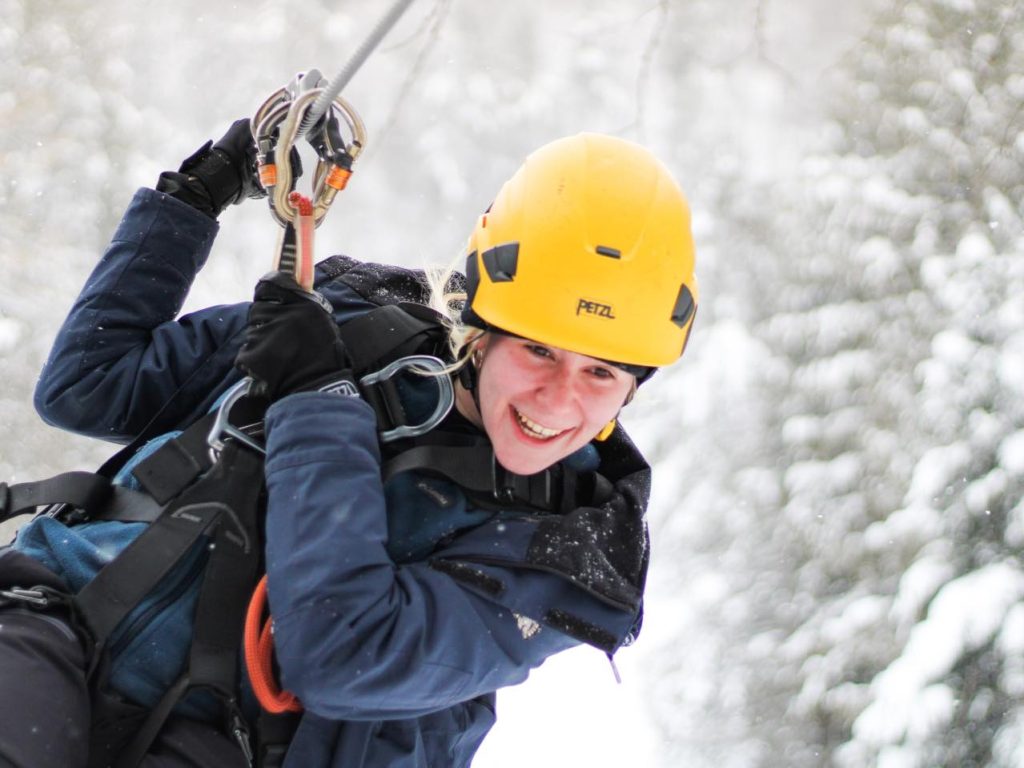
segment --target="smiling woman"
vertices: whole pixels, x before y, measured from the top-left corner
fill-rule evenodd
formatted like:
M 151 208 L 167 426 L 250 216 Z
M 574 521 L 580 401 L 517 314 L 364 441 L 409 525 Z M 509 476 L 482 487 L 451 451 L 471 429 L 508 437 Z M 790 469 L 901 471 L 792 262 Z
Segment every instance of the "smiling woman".
M 464 396 L 459 401 L 483 428 L 495 447 L 495 455 L 504 467 L 519 474 L 535 474 L 576 452 L 593 439 L 620 412 L 636 381 L 634 376 L 592 357 L 526 340 L 490 333 L 480 340 L 472 360 L 479 374 L 479 409 Z
M 606 439 L 614 428 L 616 415 L 641 382 L 682 354 L 693 322 L 698 296 L 687 202 L 668 172 L 645 148 L 605 135 L 582 134 L 550 143 L 533 153 L 502 189 L 471 235 L 467 263 L 468 294 L 460 318 L 466 324 L 491 331 L 475 337 L 468 345 L 473 376 L 460 377 L 456 402 L 461 412 L 485 430 L 503 467 L 526 475 L 546 469 L 596 439 Z
M 211 245 L 220 211 L 258 191 L 250 160 L 255 151 L 247 124 L 241 121 L 137 197 L 57 337 L 35 395 L 44 418 L 67 429 L 131 443 L 117 458 L 116 477 L 88 475 L 101 491 L 28 522 L 0 562 L 0 689 L 0 762 L 21 768 L 237 766 L 252 752 L 259 768 L 467 768 L 495 719 L 495 694 L 570 646 L 588 645 L 611 657 L 640 632 L 649 547 L 644 517 L 651 470 L 615 420 L 639 384 L 683 354 L 698 298 L 688 210 L 681 192 L 659 162 L 637 144 L 587 133 L 550 143 L 530 156 L 477 223 L 469 242 L 464 295 L 433 298 L 445 316 L 426 309 L 429 290 L 423 273 L 335 256 L 318 264 L 314 293 L 280 271 L 260 279 L 252 301 L 175 316 Z M 47 483 L 12 487 L 13 507 L 43 505 Z M 221 429 L 240 391 L 249 431 Z M 383 374 L 398 364 L 417 371 L 428 355 L 436 368 L 398 383 Z M 237 679 L 243 622 L 246 678 Z M 257 385 L 236 387 L 245 372 Z
M 485 430 L 493 445 L 496 458 L 507 470 L 524 475 L 534 474 L 569 456 L 591 441 L 615 418 L 635 385 L 634 376 L 603 361 L 576 353 L 501 334 L 486 334 L 476 343 L 472 361 L 478 372 L 478 397 L 475 402 L 461 386 L 456 404 Z

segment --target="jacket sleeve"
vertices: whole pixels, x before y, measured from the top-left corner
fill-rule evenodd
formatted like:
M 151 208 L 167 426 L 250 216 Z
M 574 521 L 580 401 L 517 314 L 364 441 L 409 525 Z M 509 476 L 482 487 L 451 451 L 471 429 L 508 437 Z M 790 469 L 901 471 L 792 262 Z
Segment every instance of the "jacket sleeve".
M 577 643 L 549 627 L 537 633 L 522 631 L 513 612 L 460 585 L 449 576 L 425 563 L 397 566 L 386 552 L 387 526 L 374 414 L 361 399 L 305 392 L 282 399 L 269 410 L 267 422 L 267 570 L 276 649 L 284 687 L 297 695 L 308 711 L 332 719 L 406 718 L 424 714 L 522 680 L 548 656 Z
M 35 390 L 35 406 L 42 418 L 50 424 L 91 436 L 117 441 L 129 441 L 159 413 L 158 426 L 166 430 L 187 423 L 206 411 L 223 388 L 239 376 L 231 367 L 246 319 L 246 304 L 212 307 L 175 320 L 195 276 L 208 257 L 218 224 L 177 200 L 148 188 L 137 191 L 102 259 L 92 273 L 59 331 Z

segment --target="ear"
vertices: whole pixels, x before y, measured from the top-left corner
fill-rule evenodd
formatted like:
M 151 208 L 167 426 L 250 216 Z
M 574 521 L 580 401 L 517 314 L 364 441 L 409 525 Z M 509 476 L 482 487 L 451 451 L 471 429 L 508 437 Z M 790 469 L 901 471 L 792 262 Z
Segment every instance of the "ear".
M 474 393 L 474 403 L 478 395 L 476 391 L 481 364 L 489 342 L 490 334 L 485 331 L 470 339 L 462 349 L 466 351 L 460 354 L 460 358 L 465 359 L 458 371 L 458 380 L 466 390 Z M 463 353 L 468 359 L 462 358 Z

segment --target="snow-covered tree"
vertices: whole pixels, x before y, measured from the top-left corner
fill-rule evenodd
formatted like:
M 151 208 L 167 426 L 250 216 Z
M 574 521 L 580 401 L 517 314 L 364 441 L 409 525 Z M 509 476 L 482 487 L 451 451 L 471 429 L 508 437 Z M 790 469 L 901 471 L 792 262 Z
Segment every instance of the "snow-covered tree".
M 1020 405 L 1024 314 L 1024 133 L 1024 11 L 1020 4 L 965 0 L 911 0 L 885 11 L 831 83 L 835 104 L 829 151 L 805 163 L 802 174 L 775 188 L 741 186 L 723 200 L 719 231 L 734 223 L 731 261 L 751 274 L 734 329 L 716 326 L 704 346 L 719 344 L 718 356 L 745 355 L 758 375 L 756 382 L 729 381 L 727 361 L 705 367 L 723 377 L 708 408 L 719 413 L 709 434 L 689 440 L 710 472 L 695 472 L 676 515 L 677 536 L 693 551 L 677 571 L 687 588 L 695 654 L 665 663 L 658 673 L 674 672 L 659 701 L 678 753 L 708 764 L 803 766 L 1012 766 L 1023 761 L 1024 572 L 1018 559 L 1024 526 L 1024 406 Z M 688 677 L 712 683 L 688 686 Z

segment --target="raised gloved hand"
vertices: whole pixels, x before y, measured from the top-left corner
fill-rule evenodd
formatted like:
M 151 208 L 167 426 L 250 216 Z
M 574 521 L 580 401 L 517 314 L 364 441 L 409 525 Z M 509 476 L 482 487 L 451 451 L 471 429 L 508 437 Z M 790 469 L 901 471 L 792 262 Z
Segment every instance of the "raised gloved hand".
M 167 171 L 161 174 L 156 189 L 171 195 L 213 218 L 217 217 L 228 205 L 241 202 L 248 198 L 259 198 L 267 195 L 259 182 L 256 161 L 257 150 L 252 136 L 248 119 L 241 119 L 234 122 L 222 138 L 215 143 L 208 141 L 183 162 L 178 172 Z M 298 161 L 297 154 L 292 159 L 293 163 Z
M 349 360 L 328 303 L 321 295 L 303 290 L 290 275 L 280 272 L 271 272 L 258 282 L 250 310 L 244 343 L 235 360 L 236 366 L 261 384 L 263 393 L 272 401 L 294 392 L 316 390 L 358 396 Z

